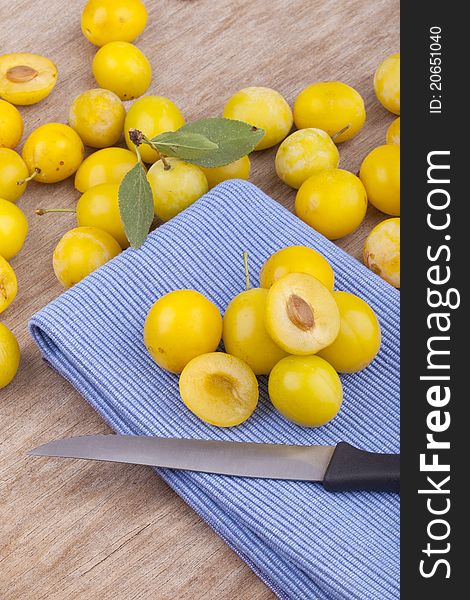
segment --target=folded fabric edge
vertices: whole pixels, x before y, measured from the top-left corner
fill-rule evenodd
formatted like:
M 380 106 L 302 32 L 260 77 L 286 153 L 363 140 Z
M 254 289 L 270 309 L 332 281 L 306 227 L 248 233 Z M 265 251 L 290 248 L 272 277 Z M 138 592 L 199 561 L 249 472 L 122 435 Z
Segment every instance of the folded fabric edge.
M 331 600 L 331 596 L 325 596 L 323 592 L 312 579 L 287 559 L 274 554 L 262 539 L 245 524 L 236 523 L 215 501 L 191 481 L 184 482 L 180 474 L 168 469 L 154 469 L 155 473 L 161 477 L 224 541 L 281 600 L 302 600 Z M 44 331 L 41 326 L 32 319 L 29 327 L 31 335 L 38 345 L 43 355 L 49 350 L 50 358 L 46 361 L 49 366 L 67 380 L 83 397 L 111 429 L 118 434 L 139 435 L 118 414 L 111 410 L 109 405 L 102 402 L 93 385 L 87 385 L 87 381 L 82 372 L 61 352 L 51 336 Z M 317 595 L 312 598 L 311 589 L 305 588 L 300 591 L 299 576 L 307 579 Z M 234 535 L 236 531 L 248 541 L 242 550 Z M 272 576 L 267 569 L 275 562 L 279 567 L 277 576 Z M 196 488 L 198 493 L 192 493 L 192 488 Z M 298 580 L 293 581 L 297 573 Z M 249 548 L 257 548 L 250 552 Z M 223 518 L 218 516 L 223 513 Z

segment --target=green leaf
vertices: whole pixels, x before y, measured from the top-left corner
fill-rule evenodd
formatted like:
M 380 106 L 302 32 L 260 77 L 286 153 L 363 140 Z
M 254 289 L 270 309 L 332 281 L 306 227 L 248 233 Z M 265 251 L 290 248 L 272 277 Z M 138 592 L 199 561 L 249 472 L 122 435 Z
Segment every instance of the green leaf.
M 181 159 L 190 161 L 199 157 L 203 156 L 208 152 L 218 149 L 218 145 L 200 133 L 195 133 L 179 130 L 173 132 L 166 132 L 159 135 L 151 140 L 151 145 L 163 154 L 167 156 L 176 157 Z
M 150 185 L 146 177 L 146 172 L 142 163 L 138 162 L 126 175 L 122 181 L 119 188 L 119 207 L 121 219 L 123 223 L 126 235 L 130 243 L 133 248 L 139 248 L 144 242 L 149 232 L 154 216 L 154 210 L 152 193 Z
M 256 128 L 244 122 L 230 119 L 217 118 L 207 118 L 188 123 L 178 130 L 179 133 L 196 133 L 202 135 L 218 146 L 210 151 L 206 151 L 197 156 L 190 159 L 184 159 L 194 164 L 205 167 L 214 167 L 226 165 L 250 153 L 260 141 L 264 134 L 264 130 L 260 128 Z

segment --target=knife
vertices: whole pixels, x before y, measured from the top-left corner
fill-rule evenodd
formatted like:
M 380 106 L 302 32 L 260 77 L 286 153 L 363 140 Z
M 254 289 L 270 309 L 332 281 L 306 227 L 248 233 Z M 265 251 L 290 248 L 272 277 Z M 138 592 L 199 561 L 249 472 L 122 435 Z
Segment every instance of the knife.
M 400 458 L 398 454 L 383 454 L 363 451 L 343 441 L 334 446 L 312 445 L 308 446 L 188 439 L 167 438 L 148 436 L 111 435 L 81 436 L 55 440 L 29 451 L 28 455 L 54 457 L 86 459 L 144 465 L 174 469 L 244 477 L 321 482 L 327 491 L 342 491 L 361 490 L 399 492 L 399 470 Z

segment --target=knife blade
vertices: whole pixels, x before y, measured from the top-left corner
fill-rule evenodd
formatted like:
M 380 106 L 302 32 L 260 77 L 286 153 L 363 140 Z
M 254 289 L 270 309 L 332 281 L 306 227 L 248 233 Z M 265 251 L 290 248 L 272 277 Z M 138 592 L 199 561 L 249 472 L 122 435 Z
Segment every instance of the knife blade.
M 328 491 L 370 490 L 399 492 L 399 455 L 367 452 L 343 442 L 333 446 L 312 445 L 308 446 L 210 440 L 167 438 L 148 436 L 110 435 L 82 436 L 53 440 L 32 450 L 27 454 L 34 456 L 70 458 L 135 464 L 174 469 L 244 477 L 322 482 Z

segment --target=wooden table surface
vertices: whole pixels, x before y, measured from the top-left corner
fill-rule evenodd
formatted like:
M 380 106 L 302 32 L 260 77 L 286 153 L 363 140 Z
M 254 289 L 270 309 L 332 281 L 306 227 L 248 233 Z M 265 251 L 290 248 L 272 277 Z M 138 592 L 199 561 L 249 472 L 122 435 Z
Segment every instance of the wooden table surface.
M 73 207 L 79 195 L 70 180 L 54 185 L 31 184 L 19 203 L 29 220 L 30 232 L 22 252 L 11 261 L 19 280 L 20 291 L 15 302 L 0 318 L 17 336 L 22 350 L 22 363 L 16 380 L 0 392 L 0 599 L 5 600 L 56 600 L 93 598 L 98 600 L 171 599 L 268 600 L 274 595 L 224 543 L 150 468 L 25 457 L 28 449 L 54 438 L 110 431 L 79 394 L 43 362 L 27 331 L 28 318 L 63 291 L 53 275 L 51 260 L 53 249 L 64 232 L 74 226 L 74 215 L 34 216 L 34 209 L 42 205 Z M 291 104 L 303 87 L 318 80 L 339 79 L 357 88 L 365 99 L 368 118 L 363 130 L 355 139 L 340 146 L 341 166 L 356 173 L 364 154 L 384 141 L 386 128 L 393 119 L 375 100 L 372 83 L 374 70 L 382 59 L 399 48 L 399 0 L 148 0 L 149 24 L 137 43 L 150 59 L 155 74 L 149 92 L 168 96 L 180 106 L 187 120 L 220 114 L 225 101 L 238 89 L 251 85 L 265 85 L 279 90 Z M 66 122 L 69 104 L 78 93 L 95 86 L 90 67 L 95 48 L 80 34 L 80 15 L 84 1 L 35 0 L 0 0 L 0 53 L 26 51 L 44 54 L 57 62 L 60 80 L 52 94 L 38 105 L 22 108 L 26 134 L 39 125 L 51 121 Z M 275 177 L 273 148 L 252 157 L 252 181 L 292 210 L 295 193 Z M 383 216 L 371 208 L 360 230 L 338 243 L 357 258 L 368 230 Z

